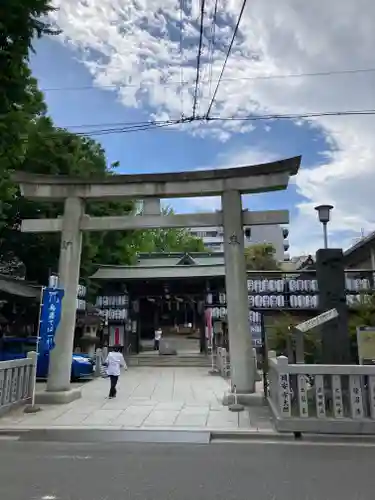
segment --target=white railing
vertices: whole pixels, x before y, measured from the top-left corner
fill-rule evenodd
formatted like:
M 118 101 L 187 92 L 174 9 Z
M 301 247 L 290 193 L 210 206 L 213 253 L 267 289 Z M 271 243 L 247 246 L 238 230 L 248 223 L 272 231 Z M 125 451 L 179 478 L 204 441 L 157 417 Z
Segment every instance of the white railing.
M 269 381 L 268 400 L 274 420 L 276 429 L 281 432 L 296 432 L 350 434 L 375 434 L 375 366 L 367 365 L 322 365 L 288 364 L 288 359 L 283 356 L 277 357 L 272 350 L 269 354 Z
M 230 360 L 228 351 L 224 348 L 218 347 L 216 351 L 216 367 L 222 377 L 226 378 L 230 377 Z
M 29 353 L 29 357 L 23 359 L 6 361 L 0 362 L 0 416 L 16 405 L 25 404 L 31 402 L 35 381 L 36 357 L 36 353 Z

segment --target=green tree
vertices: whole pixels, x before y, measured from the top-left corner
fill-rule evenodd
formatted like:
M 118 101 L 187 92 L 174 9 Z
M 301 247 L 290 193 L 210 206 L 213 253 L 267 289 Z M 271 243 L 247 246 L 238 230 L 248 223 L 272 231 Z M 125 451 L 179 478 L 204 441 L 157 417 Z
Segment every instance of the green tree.
M 36 80 L 32 78 L 28 63 L 29 52 L 32 47 L 32 40 L 45 34 L 55 33 L 51 26 L 40 20 L 53 10 L 48 0 L 2 0 L 0 8 L 0 203 L 0 225 L 3 208 L 13 193 L 8 174 L 11 169 L 17 168 L 18 163 L 24 156 L 29 120 L 45 111 L 42 94 L 36 90 Z
M 375 326 L 375 294 L 370 295 L 366 293 L 358 295 L 358 302 L 349 310 L 349 330 L 350 340 L 351 356 L 352 360 L 358 362 L 357 328 L 361 326 Z
M 276 251 L 273 245 L 268 243 L 261 243 L 249 246 L 245 248 L 245 254 L 246 264 L 247 270 L 279 270 L 280 268 L 275 256 Z
M 107 167 L 104 150 L 94 140 L 79 136 L 63 129 L 55 128 L 51 120 L 44 116 L 30 122 L 27 131 L 27 143 L 22 161 L 18 162 L 14 169 L 35 173 L 56 175 L 60 174 L 84 177 L 112 175 L 113 169 Z M 22 198 L 16 188 L 4 209 L 5 220 L 0 239 L 2 258 L 9 261 L 16 257 L 25 264 L 28 279 L 46 284 L 49 272 L 57 270 L 60 244 L 60 234 L 36 234 L 20 233 L 19 228 L 21 220 L 28 218 L 55 218 L 62 213 L 62 203 L 38 203 Z M 116 232 L 108 233 L 84 234 L 82 257 L 82 275 L 85 279 L 93 270 L 93 260 L 104 262 L 111 253 L 113 261 L 118 264 L 120 259 L 125 263 L 130 261 L 134 251 L 129 243 L 129 234 Z M 112 202 L 108 203 L 87 203 L 86 213 L 94 216 L 127 214 L 134 208 L 131 202 Z
M 281 311 L 280 315 L 267 330 L 269 332 L 267 338 L 267 349 L 276 351 L 277 355 L 283 355 L 288 356 L 295 348 L 295 337 L 293 333 L 294 329 L 302 320 L 298 317 L 286 312 Z M 321 341 L 320 332 L 316 329 L 315 329 L 300 335 L 303 335 L 305 360 L 306 363 L 318 363 L 321 357 Z
M 139 246 L 140 251 L 147 252 L 205 252 L 206 250 L 202 239 L 192 236 L 190 232 L 186 229 L 166 229 L 156 228 L 146 231 L 142 231 L 141 233 L 143 237 L 141 245 Z M 171 207 L 167 207 L 162 210 L 162 215 L 173 215 L 174 211 Z
M 102 147 L 92 139 L 74 134 L 64 129 L 54 127 L 51 119 L 44 115 L 29 122 L 27 130 L 27 141 L 23 159 L 18 162 L 14 169 L 34 173 L 56 175 L 68 175 L 86 178 L 113 175 L 116 164 L 107 167 L 105 153 Z M 61 203 L 37 203 L 21 197 L 19 191 L 15 188 L 4 209 L 4 223 L 0 235 L 1 260 L 7 262 L 22 261 L 26 268 L 26 275 L 29 280 L 46 284 L 50 272 L 57 272 L 60 244 L 60 233 L 43 234 L 21 233 L 19 229 L 22 219 L 33 218 L 55 218 L 62 213 L 63 208 Z M 149 231 L 111 231 L 99 233 L 84 233 L 81 263 L 81 277 L 86 280 L 94 271 L 97 264 L 125 265 L 133 262 L 137 252 L 170 251 L 199 251 L 203 249 L 203 241 L 193 237 L 185 230 L 167 230 L 158 229 Z M 120 202 L 88 202 L 85 208 L 87 214 L 95 217 L 130 214 L 134 209 L 133 201 Z

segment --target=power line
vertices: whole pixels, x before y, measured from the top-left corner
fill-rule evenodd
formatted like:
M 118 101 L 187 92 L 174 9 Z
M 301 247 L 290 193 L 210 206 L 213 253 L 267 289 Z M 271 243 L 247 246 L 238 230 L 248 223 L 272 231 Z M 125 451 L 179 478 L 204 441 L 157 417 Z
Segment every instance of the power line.
M 184 26 L 183 22 L 184 8 L 184 0 L 180 0 L 180 37 L 179 41 L 180 59 L 180 78 L 181 88 L 180 92 L 181 108 L 181 118 L 185 117 L 184 116 L 184 83 L 183 85 L 184 79 L 184 72 L 183 61 L 184 57 L 183 48 L 183 36 Z
M 246 116 L 214 117 L 197 116 L 193 119 L 192 117 L 179 120 L 173 120 L 166 122 L 152 122 L 124 128 L 123 127 L 104 130 L 105 134 L 110 133 L 118 133 L 141 130 L 151 128 L 166 127 L 177 125 L 181 125 L 187 123 L 198 122 L 202 123 L 206 122 L 234 122 L 278 120 L 292 120 L 308 118 L 326 117 L 359 116 L 370 116 L 375 115 L 375 109 L 365 109 L 363 110 L 351 110 L 337 111 L 317 112 L 288 114 L 275 114 Z M 91 131 L 92 135 L 101 135 L 103 131 Z M 83 132 L 78 135 L 87 135 L 87 133 Z
M 208 76 L 209 90 L 208 94 L 211 95 L 212 80 L 213 72 L 214 53 L 215 49 L 215 44 L 216 26 L 216 22 L 218 7 L 218 0 L 215 0 L 214 11 L 212 19 L 211 31 L 211 35 L 209 47 L 209 74 Z
M 261 115 L 257 115 L 242 117 L 235 117 L 237 116 L 229 117 L 201 117 L 209 122 L 212 121 L 251 121 L 272 120 L 295 119 L 312 118 L 323 117 L 358 116 L 368 116 L 375 115 L 375 109 L 368 109 L 366 110 L 353 110 L 339 111 L 317 112 L 306 113 L 292 114 L 279 114 Z
M 341 75 L 352 74 L 371 73 L 375 73 L 375 68 L 361 68 L 357 69 L 353 69 L 325 71 L 305 73 L 294 73 L 282 74 L 235 77 L 231 78 L 221 78 L 221 82 L 251 81 L 262 80 L 285 79 L 313 77 L 321 77 Z M 169 87 L 172 86 L 181 86 L 181 79 L 180 81 L 169 81 L 157 83 L 143 83 L 140 85 L 135 84 L 115 85 L 93 85 L 81 86 L 40 88 L 41 92 L 59 92 L 80 91 L 108 89 L 137 88 L 151 86 Z M 182 82 L 183 86 L 194 85 L 194 81 L 186 80 Z M 202 79 L 200 83 L 210 83 L 210 81 Z M 211 82 L 218 82 L 219 78 L 215 80 Z
M 57 128 L 66 129 L 83 129 L 87 128 L 100 127 L 100 129 L 104 128 L 123 127 L 133 127 L 158 124 L 161 124 L 179 121 L 179 118 L 174 120 L 161 120 L 126 122 L 106 122 L 89 124 L 69 125 L 59 126 L 61 125 L 56 125 Z
M 361 110 L 352 110 L 336 111 L 283 114 L 252 115 L 246 116 L 232 116 L 226 117 L 214 116 L 207 119 L 206 115 L 179 119 L 174 120 L 134 122 L 119 122 L 111 124 L 101 124 L 66 126 L 58 126 L 57 129 L 64 129 L 68 130 L 72 128 L 97 127 L 101 126 L 102 128 L 91 130 L 84 130 L 71 133 L 80 136 L 89 137 L 96 136 L 127 133 L 151 130 L 159 128 L 169 128 L 178 125 L 182 125 L 187 123 L 198 122 L 201 124 L 213 122 L 237 122 L 256 121 L 279 120 L 294 120 L 307 118 L 328 117 L 359 116 L 375 116 L 375 109 L 363 109 Z M 43 134 L 46 136 L 59 136 L 59 131 Z
M 223 74 L 225 70 L 227 62 L 229 58 L 234 41 L 237 34 L 242 17 L 247 1 L 248 0 L 243 0 L 243 2 L 239 16 L 235 27 L 230 45 L 228 49 L 220 75 L 214 92 L 211 100 L 206 114 L 206 118 L 209 118 L 209 116 L 219 88 Z
M 77 132 L 73 132 L 71 133 L 78 136 L 87 137 L 98 136 L 125 133 L 135 132 L 139 131 L 152 130 L 158 128 L 170 127 L 179 124 L 191 122 L 193 118 L 184 118 L 176 120 L 154 121 L 134 123 L 118 123 L 116 127 L 107 128 L 103 128 L 95 130 L 89 130 Z M 59 135 L 58 131 L 54 132 L 43 134 L 46 136 L 51 137 Z M 61 126 L 57 129 L 66 129 L 69 131 L 68 127 L 61 127 Z
M 180 124 L 185 122 L 184 118 L 179 120 L 160 122 L 152 122 L 140 124 L 129 126 L 119 127 L 90 131 L 79 132 L 75 135 L 84 136 L 98 136 L 116 134 L 121 133 L 121 134 L 155 129 L 160 128 L 168 127 Z
M 200 23 L 200 31 L 198 51 L 197 58 L 196 77 L 194 94 L 193 103 L 193 111 L 192 116 L 194 120 L 196 116 L 197 101 L 198 95 L 198 90 L 200 74 L 200 66 L 202 51 L 203 38 L 204 24 L 204 14 L 205 0 L 201 0 Z
M 155 129 L 173 126 L 184 122 L 178 121 L 172 123 L 156 124 L 144 125 L 136 128 L 112 129 L 114 130 L 101 131 L 97 132 L 95 131 L 88 134 L 86 133 L 81 133 L 77 135 L 79 135 L 92 137 L 95 136 L 111 135 L 118 134 L 122 134 L 136 132 L 153 130 Z
M 208 67 L 204 66 L 203 69 L 200 80 L 201 84 L 205 83 L 206 73 L 208 69 L 208 79 L 209 87 L 208 96 L 212 95 L 211 94 L 211 84 L 213 69 L 213 65 L 214 45 L 215 41 L 216 21 L 218 4 L 218 0 L 215 0 L 214 9 L 213 14 L 211 18 L 209 33 L 207 37 L 208 38 L 207 61 L 208 61 L 207 66 Z M 201 98 L 204 99 L 204 89 L 202 89 Z M 201 102 L 199 102 L 198 109 L 198 115 L 200 110 Z

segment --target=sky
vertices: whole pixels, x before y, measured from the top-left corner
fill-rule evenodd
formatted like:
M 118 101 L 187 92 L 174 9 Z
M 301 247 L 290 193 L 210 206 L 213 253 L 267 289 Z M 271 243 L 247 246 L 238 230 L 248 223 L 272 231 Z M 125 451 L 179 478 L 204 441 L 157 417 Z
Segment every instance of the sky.
M 250 0 L 246 5 L 239 29 L 211 110 L 211 116 L 232 119 L 220 121 L 187 123 L 153 130 L 93 136 L 105 147 L 108 162 L 120 161 L 119 173 L 162 172 L 232 167 L 257 164 L 302 154 L 302 166 L 286 191 L 243 196 L 243 207 L 255 210 L 286 209 L 290 211 L 290 255 L 313 254 L 322 244 L 322 230 L 313 207 L 321 203 L 334 205 L 329 226 L 329 246 L 348 248 L 359 236 L 374 231 L 375 151 L 375 114 L 324 116 L 324 113 L 375 109 L 375 32 L 374 28 L 375 4 L 370 0 L 317 0 L 310 2 L 295 0 Z M 81 132 L 110 128 L 116 125 L 157 120 L 175 120 L 192 115 L 200 28 L 200 0 L 52 0 L 56 10 L 51 16 L 51 22 L 62 31 L 59 36 L 45 37 L 35 43 L 35 53 L 31 58 L 31 68 L 45 94 L 50 114 L 57 125 Z M 214 25 L 215 0 L 206 0 L 197 113 L 202 117 L 207 111 L 219 78 L 243 0 L 218 0 Z M 220 200 L 209 197 L 172 201 L 177 212 L 209 211 L 220 208 Z M 250 116 L 281 115 L 297 115 L 296 119 L 248 120 Z M 312 113 L 323 115 L 304 118 L 299 116 Z

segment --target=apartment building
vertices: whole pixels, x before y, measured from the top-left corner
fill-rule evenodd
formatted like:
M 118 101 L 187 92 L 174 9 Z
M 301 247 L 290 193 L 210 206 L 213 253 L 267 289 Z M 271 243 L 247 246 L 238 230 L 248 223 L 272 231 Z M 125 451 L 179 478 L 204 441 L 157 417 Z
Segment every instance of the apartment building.
M 280 261 L 289 260 L 289 255 L 287 252 L 289 248 L 289 244 L 288 240 L 289 230 L 278 225 L 266 225 L 262 226 L 244 226 L 244 233 L 245 247 L 255 244 L 268 243 L 272 244 L 276 251 L 275 256 L 276 260 Z M 206 248 L 214 252 L 224 252 L 224 235 L 222 227 L 207 227 L 205 228 L 195 228 L 189 231 L 192 235 L 201 238 L 205 244 Z

